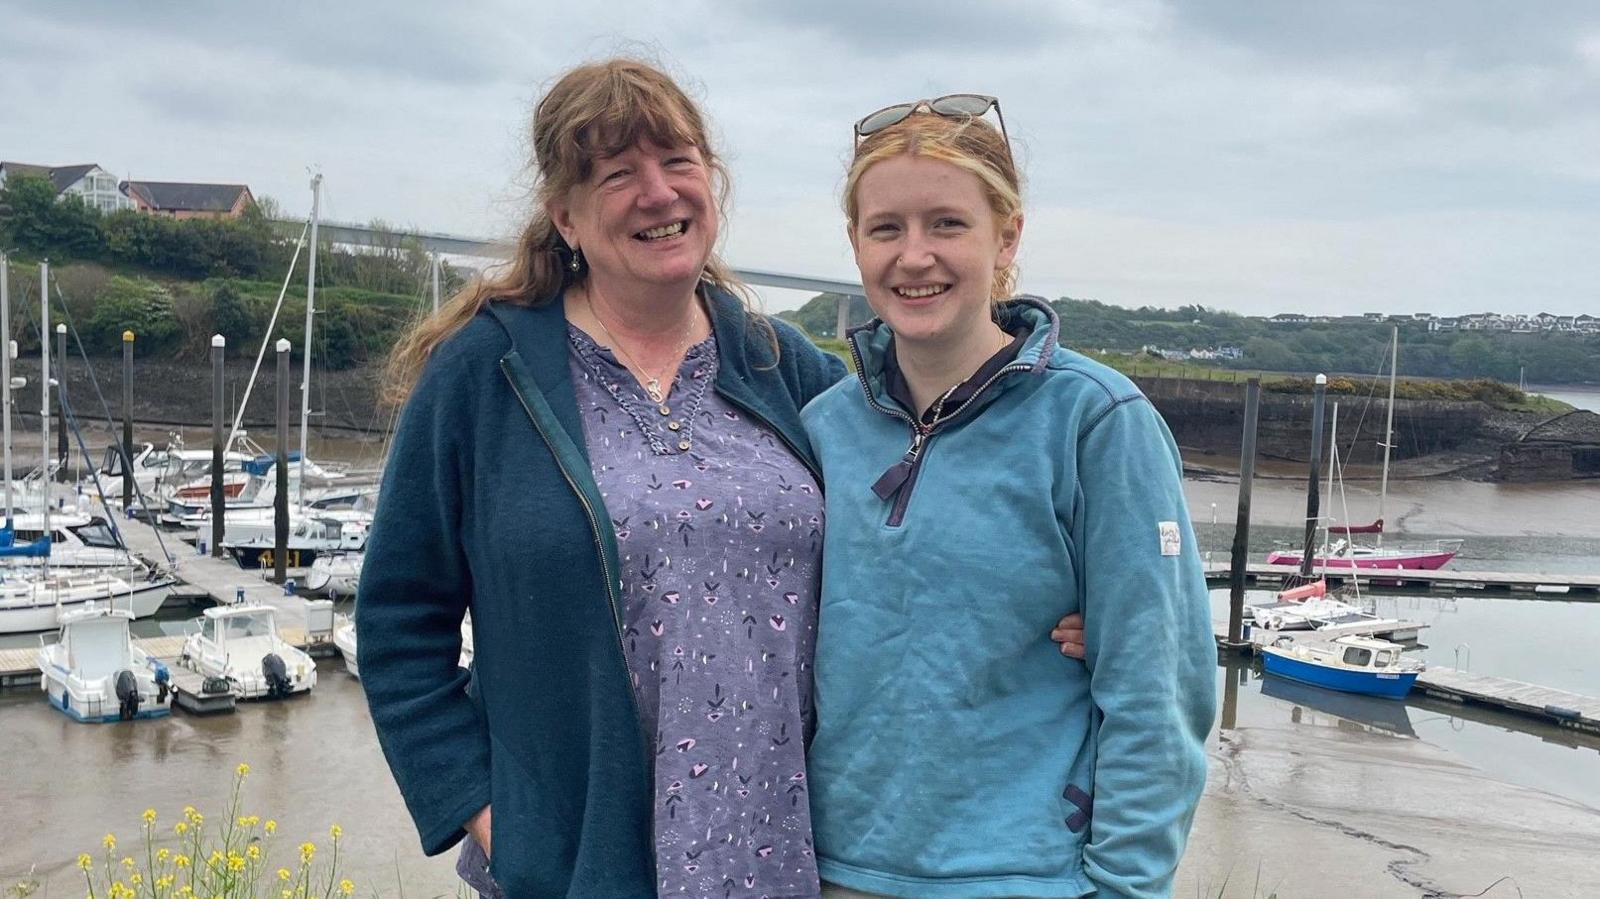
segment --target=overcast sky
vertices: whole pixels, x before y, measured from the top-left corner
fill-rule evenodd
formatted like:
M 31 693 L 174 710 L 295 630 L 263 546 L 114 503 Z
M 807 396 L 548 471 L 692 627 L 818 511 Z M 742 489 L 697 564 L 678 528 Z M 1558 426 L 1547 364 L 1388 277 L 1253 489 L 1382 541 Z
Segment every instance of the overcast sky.
M 724 255 L 737 266 L 854 280 L 837 197 L 855 118 L 892 102 L 964 91 L 999 95 L 1027 179 L 1022 288 L 1048 296 L 1088 297 L 1128 306 L 1197 303 L 1255 314 L 1283 311 L 1600 312 L 1600 5 L 1586 0 L 1337 0 L 1263 2 L 1107 0 L 626 2 L 399 4 L 391 0 L 201 4 L 0 0 L 0 159 L 47 164 L 96 162 L 124 178 L 241 182 L 299 215 L 309 210 L 308 166 L 325 174 L 324 216 L 488 237 L 511 234 L 526 205 L 525 132 L 532 101 L 568 65 L 618 52 L 643 52 L 666 64 L 704 103 L 736 179 Z M 805 295 L 767 291 L 768 309 L 792 308 Z

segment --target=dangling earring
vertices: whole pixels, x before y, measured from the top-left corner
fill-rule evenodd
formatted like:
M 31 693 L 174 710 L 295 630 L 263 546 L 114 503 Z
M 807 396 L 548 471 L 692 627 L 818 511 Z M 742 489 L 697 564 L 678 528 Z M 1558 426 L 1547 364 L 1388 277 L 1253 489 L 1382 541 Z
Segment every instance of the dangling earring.
M 575 274 L 580 272 L 583 263 L 581 249 L 573 249 L 568 265 L 569 271 Z

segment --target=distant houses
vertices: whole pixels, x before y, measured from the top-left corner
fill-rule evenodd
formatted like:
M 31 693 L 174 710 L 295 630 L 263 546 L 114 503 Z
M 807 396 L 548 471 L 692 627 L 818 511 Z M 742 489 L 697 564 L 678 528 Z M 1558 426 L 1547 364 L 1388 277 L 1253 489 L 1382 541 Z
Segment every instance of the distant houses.
M 59 198 L 78 195 L 86 205 L 103 213 L 131 209 L 146 213 L 184 219 L 191 218 L 227 219 L 240 217 L 256 202 L 248 185 L 120 180 L 97 164 L 49 166 L 0 160 L 0 189 L 8 178 L 20 176 L 40 177 L 51 182 Z
M 97 164 L 82 164 L 54 167 L 0 160 L 0 188 L 10 177 L 23 176 L 39 177 L 52 182 L 58 197 L 77 196 L 88 206 L 105 213 L 132 208 L 133 204 L 120 189 L 117 178 Z
M 1565 333 L 1582 334 L 1600 334 L 1600 317 L 1589 315 L 1564 316 L 1543 312 L 1532 315 L 1525 314 L 1473 313 L 1460 316 L 1437 316 L 1431 313 L 1389 314 L 1369 312 L 1359 315 L 1308 315 L 1296 313 L 1281 313 L 1262 319 L 1270 325 L 1301 324 L 1362 324 L 1389 323 L 1423 325 L 1430 332 L 1468 331 L 1531 334 Z
M 1226 346 L 1211 348 L 1196 348 L 1186 349 L 1164 348 L 1146 344 L 1141 350 L 1146 353 L 1172 361 L 1202 360 L 1207 361 L 1239 360 L 1244 357 L 1242 348 L 1235 346 Z
M 182 219 L 195 218 L 239 218 L 255 201 L 248 186 L 240 184 L 214 184 L 169 182 L 123 181 L 120 188 L 140 211 Z

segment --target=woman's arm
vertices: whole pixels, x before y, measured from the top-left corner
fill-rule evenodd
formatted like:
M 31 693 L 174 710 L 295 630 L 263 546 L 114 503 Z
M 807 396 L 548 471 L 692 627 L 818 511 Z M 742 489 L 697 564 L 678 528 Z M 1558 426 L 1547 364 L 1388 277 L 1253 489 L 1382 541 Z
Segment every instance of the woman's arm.
M 1092 697 L 1101 713 L 1089 843 L 1085 847 L 1085 866 L 1102 899 L 1167 897 L 1206 778 L 1205 740 L 1215 716 L 1215 658 L 1208 594 L 1182 489 L 1180 457 L 1167 429 L 1147 400 L 1135 393 L 1106 412 L 1079 437 L 1077 505 L 1073 529 L 1082 565 L 1085 661 L 1090 671 Z
M 406 407 L 394 437 L 364 563 L 356 614 L 361 680 L 383 751 L 429 855 L 445 851 L 463 836 L 463 827 L 489 805 L 489 735 L 466 691 L 469 675 L 457 666 L 461 648 L 460 627 L 472 593 L 472 581 L 461 541 L 463 491 L 471 486 L 467 452 L 472 394 L 459 373 L 463 366 L 435 358 Z

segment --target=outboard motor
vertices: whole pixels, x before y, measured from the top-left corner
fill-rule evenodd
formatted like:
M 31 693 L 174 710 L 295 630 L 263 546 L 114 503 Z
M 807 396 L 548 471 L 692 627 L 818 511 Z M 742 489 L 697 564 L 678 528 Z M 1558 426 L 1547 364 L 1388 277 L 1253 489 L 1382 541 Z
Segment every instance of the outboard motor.
M 121 720 L 131 720 L 135 718 L 138 712 L 140 701 L 137 681 L 133 673 L 129 670 L 124 669 L 117 672 L 114 682 L 115 692 L 119 701 L 119 716 Z
M 262 659 L 262 673 L 268 684 L 268 697 L 279 698 L 288 696 L 291 691 L 291 683 L 286 670 L 286 665 L 280 656 L 275 653 L 269 653 Z

